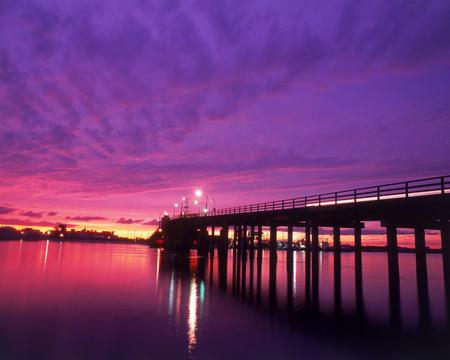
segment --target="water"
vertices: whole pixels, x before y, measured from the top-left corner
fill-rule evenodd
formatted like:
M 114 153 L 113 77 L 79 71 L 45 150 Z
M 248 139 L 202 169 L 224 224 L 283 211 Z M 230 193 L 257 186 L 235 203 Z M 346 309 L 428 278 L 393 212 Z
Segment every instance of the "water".
M 286 252 L 279 252 L 276 264 L 270 261 L 268 252 L 264 252 L 259 260 L 257 254 L 237 261 L 230 250 L 227 259 L 197 257 L 194 252 L 188 259 L 170 256 L 161 251 L 138 245 L 8 241 L 0 243 L 0 359 L 216 359 L 373 358 L 443 358 L 449 355 L 449 325 L 444 287 L 442 257 L 438 254 L 427 254 L 428 271 L 426 291 L 417 286 L 415 254 L 399 254 L 400 279 L 398 292 L 389 292 L 387 253 L 362 253 L 362 288 L 355 285 L 355 254 L 341 253 L 341 281 L 336 281 L 333 253 L 322 253 L 315 257 L 298 251 L 290 259 Z M 340 289 L 341 296 L 336 296 L 335 285 Z M 309 272 L 304 265 L 312 264 Z

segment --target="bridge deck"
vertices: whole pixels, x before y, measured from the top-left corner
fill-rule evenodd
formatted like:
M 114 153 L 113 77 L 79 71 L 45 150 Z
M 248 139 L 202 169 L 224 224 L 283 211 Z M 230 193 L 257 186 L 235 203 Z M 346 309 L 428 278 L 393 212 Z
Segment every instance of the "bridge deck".
M 289 225 L 309 221 L 313 221 L 321 223 L 351 223 L 355 221 L 381 221 L 394 220 L 403 224 L 422 222 L 432 228 L 436 227 L 433 222 L 450 218 L 450 176 L 443 176 L 375 186 L 309 196 L 248 205 L 211 211 L 211 212 L 186 215 L 172 220 L 176 222 L 181 220 L 198 224 L 218 225 L 244 223 L 253 223 L 263 225 L 277 224 L 282 225 Z

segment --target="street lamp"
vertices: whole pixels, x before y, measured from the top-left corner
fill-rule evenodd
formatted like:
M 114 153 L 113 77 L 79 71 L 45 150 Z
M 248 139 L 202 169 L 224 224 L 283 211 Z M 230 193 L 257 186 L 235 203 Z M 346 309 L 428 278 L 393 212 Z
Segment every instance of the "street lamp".
M 211 198 L 210 201 L 213 202 L 213 212 L 215 215 L 216 207 L 216 202 L 215 198 Z
M 186 214 L 188 212 L 189 208 L 189 197 L 182 197 L 182 203 L 184 203 L 184 213 Z M 182 210 L 181 208 L 180 211 L 183 216 Z
M 178 205 L 180 204 L 176 203 L 174 205 L 173 215 L 174 214 L 173 216 L 175 217 L 175 215 L 176 209 L 180 206 Z
M 216 206 L 215 203 L 215 199 L 210 197 L 202 192 L 202 190 L 198 189 L 194 191 L 196 197 L 201 198 L 199 197 L 204 197 L 205 199 L 205 209 L 208 210 L 208 207 L 209 201 L 213 202 L 213 211 L 215 214 L 215 210 Z M 193 202 L 197 205 L 198 204 L 198 200 L 197 202 Z M 204 212 L 206 215 L 208 211 Z

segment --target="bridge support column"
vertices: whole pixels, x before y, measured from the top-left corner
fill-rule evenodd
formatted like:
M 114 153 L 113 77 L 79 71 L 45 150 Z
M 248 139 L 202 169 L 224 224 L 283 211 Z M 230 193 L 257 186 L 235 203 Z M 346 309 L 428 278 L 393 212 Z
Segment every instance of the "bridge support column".
M 354 229 L 354 237 L 355 259 L 355 284 L 356 304 L 356 308 L 359 319 L 364 319 L 364 309 L 363 292 L 363 288 L 362 261 L 362 235 L 361 226 L 356 226 Z
M 354 228 L 354 244 L 355 252 L 361 252 L 362 248 L 362 234 L 361 227 L 358 226 Z
M 320 250 L 319 245 L 319 226 L 315 224 L 313 224 L 312 227 L 312 251 L 317 252 Z
M 450 322 L 450 230 L 449 219 L 445 218 L 441 220 L 441 244 L 442 248 L 443 268 L 445 288 L 446 297 L 447 301 L 447 315 Z
M 257 245 L 259 253 L 261 250 L 262 252 L 262 240 L 263 232 L 262 227 L 260 224 L 258 227 L 258 232 Z
M 340 232 L 340 228 L 335 226 L 333 229 L 333 241 L 334 263 L 334 294 L 335 312 L 337 316 L 340 316 L 342 312 L 341 284 L 341 251 Z
M 342 251 L 341 250 L 340 231 L 340 228 L 338 227 L 333 227 L 333 247 L 334 253 Z
M 291 225 L 289 225 L 287 230 L 288 230 L 287 250 L 290 251 L 292 251 L 293 239 L 293 226 Z
M 241 263 L 242 257 L 243 241 L 242 226 L 238 225 L 237 230 L 237 236 L 238 240 L 237 249 L 236 270 L 236 281 L 235 294 L 239 294 L 241 288 L 240 283 L 241 285 Z
M 423 227 L 420 226 L 415 228 L 415 240 L 416 262 L 416 272 L 418 295 L 419 305 L 419 309 L 420 321 L 422 325 L 427 326 L 430 321 L 430 309 L 429 305 L 428 284 L 427 267 L 426 254 L 425 231 Z
M 255 227 L 253 224 L 250 229 L 250 249 L 252 252 L 255 248 Z
M 206 255 L 208 253 L 210 245 L 210 240 L 207 229 L 206 227 L 202 227 L 199 232 L 198 234 L 197 253 L 202 256 Z
M 390 302 L 391 320 L 394 325 L 399 326 L 401 321 L 400 294 L 400 284 L 399 269 L 398 256 L 397 235 L 397 231 L 396 227 L 392 225 L 388 225 L 386 228 L 387 232 L 388 271 L 389 273 L 389 292 Z
M 277 290 L 276 286 L 277 270 L 277 253 L 276 226 L 271 225 L 270 230 L 270 251 L 269 274 L 269 304 L 273 309 L 276 305 L 277 301 Z
M 270 229 L 270 254 L 271 258 L 274 257 L 276 258 L 277 256 L 277 226 L 273 224 L 271 224 Z
M 243 237 L 242 226 L 240 225 L 238 225 L 237 230 L 237 239 L 238 245 L 237 243 L 238 249 L 238 250 L 242 250 L 243 246 Z
M 247 230 L 247 226 L 245 225 L 243 226 L 242 237 L 242 247 L 243 251 L 246 251 L 248 248 L 248 243 Z
M 210 251 L 213 256 L 214 254 L 214 249 L 217 245 L 216 246 L 215 231 L 215 226 L 212 226 L 211 229 L 210 247 Z
M 238 230 L 237 226 L 235 225 L 233 229 L 233 239 L 232 246 L 233 250 L 236 250 L 237 246 L 237 242 Z
M 217 246 L 219 256 L 226 256 L 228 253 L 228 245 L 229 229 L 228 225 L 224 225 L 222 229 L 220 235 L 220 240 Z
M 218 245 L 218 260 L 219 282 L 219 287 L 223 290 L 225 290 L 227 286 L 227 268 L 228 260 L 227 262 L 228 254 L 228 245 L 229 229 L 228 225 L 224 225 L 221 231 L 220 241 Z
M 309 225 L 307 224 L 305 227 L 305 249 L 306 251 L 310 251 L 311 249 L 311 229 Z

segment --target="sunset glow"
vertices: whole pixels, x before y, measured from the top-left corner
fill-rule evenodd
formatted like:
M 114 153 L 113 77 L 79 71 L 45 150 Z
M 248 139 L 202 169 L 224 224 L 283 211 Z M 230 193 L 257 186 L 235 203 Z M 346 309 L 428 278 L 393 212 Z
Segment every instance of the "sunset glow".
M 114 6 L 97 0 L 84 5 L 73 1 L 14 1 L 0 7 L 0 151 L 0 225 L 49 229 L 61 222 L 78 229 L 112 230 L 124 237 L 145 237 L 154 231 L 164 210 L 172 215 L 174 205 L 187 195 L 191 204 L 198 200 L 199 210 L 259 202 L 441 174 L 450 168 L 448 135 L 450 131 L 448 85 L 450 77 L 448 2 L 405 3 L 401 5 L 380 2 L 369 7 L 357 2 L 322 4 L 291 2 L 287 12 L 284 2 L 223 2 L 151 3 L 114 1 Z M 211 197 L 205 208 L 204 193 Z M 397 19 L 386 27 L 386 19 Z

